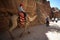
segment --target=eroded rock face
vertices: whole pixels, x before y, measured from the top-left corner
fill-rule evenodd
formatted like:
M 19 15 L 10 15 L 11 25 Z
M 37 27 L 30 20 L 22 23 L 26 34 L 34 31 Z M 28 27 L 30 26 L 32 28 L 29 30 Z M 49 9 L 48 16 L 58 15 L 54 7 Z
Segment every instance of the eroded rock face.
M 53 11 L 52 16 L 56 18 L 60 18 L 60 10 L 58 8 L 54 7 L 52 9 L 51 7 L 52 13 Z
M 37 5 L 36 12 L 37 10 L 37 15 L 39 15 L 38 18 L 41 24 L 44 24 L 45 22 L 45 18 L 50 15 L 51 10 L 49 1 L 45 1 L 44 3 L 42 2 L 37 2 L 36 5 L 37 3 L 36 7 Z
M 31 25 L 44 24 L 45 22 L 45 18 L 50 15 L 51 11 L 50 4 L 50 2 L 45 0 L 34 0 L 28 1 L 30 0 L 27 1 L 27 5 L 26 9 L 28 13 L 27 14 L 31 16 L 29 17 L 32 17 L 36 15 L 37 15 L 36 19 L 32 22 L 30 22 L 30 26 Z
M 31 25 L 44 24 L 45 23 L 45 19 L 47 15 L 48 16 L 50 12 L 50 3 L 45 0 L 0 0 L 0 15 L 1 13 L 0 18 L 0 22 L 1 20 L 0 26 L 1 24 L 0 28 L 0 30 L 2 26 L 2 28 L 5 27 L 9 27 L 9 13 L 8 12 L 12 13 L 13 14 L 19 13 L 18 12 L 18 6 L 19 6 L 21 2 L 22 4 L 23 2 L 24 6 L 23 5 L 24 9 L 30 17 L 31 18 L 32 18 L 37 15 L 37 16 L 31 23 L 28 19 L 28 22 L 30 22 L 29 25 L 33 26 Z M 6 14 L 7 12 L 7 16 L 3 15 L 3 18 L 1 15 L 5 13 Z
M 17 13 L 16 5 L 14 1 L 13 3 L 14 0 L 0 0 L 0 32 L 3 31 L 7 31 L 9 28 L 10 23 L 9 25 L 10 16 L 8 12 L 13 13 L 11 14 Z

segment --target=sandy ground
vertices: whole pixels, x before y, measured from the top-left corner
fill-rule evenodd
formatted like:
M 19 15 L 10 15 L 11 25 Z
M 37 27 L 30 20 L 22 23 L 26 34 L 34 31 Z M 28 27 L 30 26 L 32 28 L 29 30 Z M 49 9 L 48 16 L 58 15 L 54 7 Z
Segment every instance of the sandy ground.
M 32 27 L 29 28 L 30 34 L 26 33 L 24 33 L 22 37 L 19 37 L 20 33 L 21 35 L 22 30 L 19 28 L 15 29 L 12 33 L 12 34 L 14 38 L 14 40 L 48 40 L 47 35 L 46 37 L 45 33 L 48 32 L 49 28 L 44 25 L 40 25 Z M 12 40 L 10 35 L 8 31 L 7 31 L 3 33 L 0 33 L 0 40 Z

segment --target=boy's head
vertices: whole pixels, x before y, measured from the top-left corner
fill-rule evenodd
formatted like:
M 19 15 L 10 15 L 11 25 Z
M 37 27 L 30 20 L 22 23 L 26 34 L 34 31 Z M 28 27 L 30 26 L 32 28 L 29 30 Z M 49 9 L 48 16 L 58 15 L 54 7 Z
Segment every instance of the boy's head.
M 23 6 L 23 3 L 21 3 L 20 6 Z

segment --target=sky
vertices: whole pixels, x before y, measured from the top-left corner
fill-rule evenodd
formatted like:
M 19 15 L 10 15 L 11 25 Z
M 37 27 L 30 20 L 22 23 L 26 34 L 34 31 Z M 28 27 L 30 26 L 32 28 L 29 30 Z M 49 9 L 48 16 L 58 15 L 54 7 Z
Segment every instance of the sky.
M 60 0 L 49 0 L 50 2 L 50 6 L 53 7 L 58 7 L 56 8 L 60 9 Z

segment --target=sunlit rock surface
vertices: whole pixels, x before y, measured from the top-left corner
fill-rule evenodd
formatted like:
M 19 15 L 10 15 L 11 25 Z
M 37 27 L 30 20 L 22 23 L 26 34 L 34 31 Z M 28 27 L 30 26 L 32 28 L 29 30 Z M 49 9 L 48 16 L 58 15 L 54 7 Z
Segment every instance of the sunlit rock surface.
M 38 19 L 41 24 L 44 24 L 45 22 L 46 17 L 50 15 L 50 5 L 49 1 L 45 1 L 41 2 L 37 2 L 36 4 L 37 6 L 36 11 L 38 12 L 36 12 L 38 16 Z

